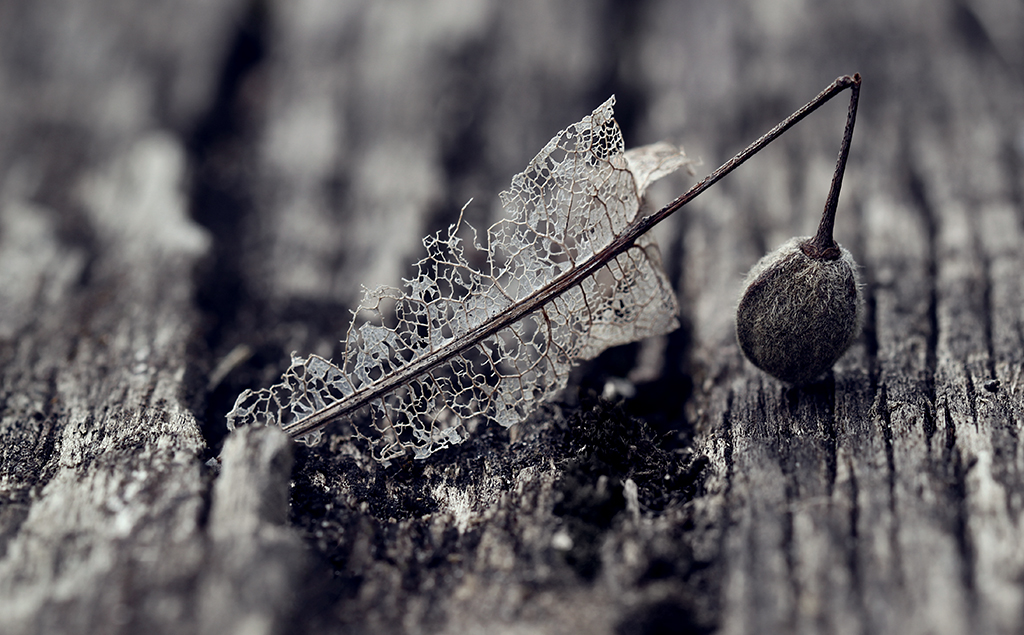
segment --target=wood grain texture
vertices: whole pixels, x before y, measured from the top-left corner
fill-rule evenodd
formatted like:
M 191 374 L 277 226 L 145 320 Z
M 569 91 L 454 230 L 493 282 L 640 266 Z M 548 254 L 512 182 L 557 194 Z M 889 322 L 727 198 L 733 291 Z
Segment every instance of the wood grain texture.
M 1012 1 L 780 2 L 500 3 L 487 0 L 145 3 L 44 1 L 0 6 L 0 633 L 260 632 L 549 633 L 1015 633 L 1024 630 L 1024 447 L 1024 47 L 1024 11 Z M 790 391 L 743 361 L 733 334 L 733 313 L 743 274 L 766 250 L 818 226 L 847 110 L 842 98 L 813 116 L 656 229 L 682 308 L 683 328 L 665 338 L 609 352 L 581 370 L 564 398 L 510 431 L 481 428 L 463 447 L 381 469 L 339 425 L 318 448 L 294 447 L 272 429 L 225 435 L 223 417 L 241 388 L 269 385 L 287 365 L 290 351 L 334 356 L 361 285 L 396 284 L 419 254 L 419 238 L 452 222 L 468 198 L 467 220 L 483 228 L 499 213 L 496 194 L 552 135 L 614 93 L 627 146 L 668 138 L 714 168 L 841 74 L 864 75 L 860 114 L 835 233 L 861 264 L 869 313 L 864 333 L 824 382 Z M 681 177 L 655 186 L 651 205 L 664 204 L 688 185 Z M 617 407 L 597 399 L 633 391 Z

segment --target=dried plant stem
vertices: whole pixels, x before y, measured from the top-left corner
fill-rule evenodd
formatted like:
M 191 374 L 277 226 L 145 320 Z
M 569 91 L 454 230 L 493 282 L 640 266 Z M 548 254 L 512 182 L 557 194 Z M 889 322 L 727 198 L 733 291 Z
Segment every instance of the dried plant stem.
M 656 213 L 642 219 L 624 232 L 621 238 L 631 242 L 705 191 L 807 116 L 816 110 L 846 88 L 853 88 L 847 131 L 840 155 L 841 167 L 845 170 L 846 156 L 849 150 L 849 137 L 852 133 L 853 123 L 855 117 L 861 79 L 858 72 L 851 76 L 841 76 L 809 102 L 788 117 L 680 196 Z M 838 184 L 834 178 L 832 187 L 837 201 L 843 173 L 838 171 Z
M 804 243 L 801 247 L 806 254 L 813 258 L 834 260 L 840 257 L 840 250 L 833 239 L 834 221 L 854 128 L 859 100 L 860 78 L 858 73 L 853 77 L 854 83 L 851 88 L 851 98 L 846 126 L 833 178 L 821 221 L 817 233 L 813 239 Z
M 378 382 L 308 416 L 283 426 L 284 431 L 293 437 L 299 437 L 319 429 L 331 421 L 352 414 L 373 401 L 381 398 L 404 384 L 467 351 L 484 339 L 515 323 L 523 317 L 540 309 L 602 268 L 619 255 L 631 248 L 639 237 L 717 182 L 796 124 L 846 88 L 855 87 L 850 111 L 855 113 L 860 76 L 856 74 L 839 78 L 809 102 L 658 212 L 640 219 L 628 227 L 603 249 L 522 301 L 458 337 L 447 344 L 418 359 Z M 845 137 L 840 159 L 841 165 L 845 167 L 845 156 L 849 148 L 849 139 Z M 832 186 L 837 199 L 842 176 L 840 171 Z M 852 116 L 846 133 L 852 133 Z

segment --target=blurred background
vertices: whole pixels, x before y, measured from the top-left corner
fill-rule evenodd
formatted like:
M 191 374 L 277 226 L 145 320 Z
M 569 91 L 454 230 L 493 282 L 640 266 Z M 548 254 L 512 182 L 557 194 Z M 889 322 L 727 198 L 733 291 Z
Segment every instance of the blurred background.
M 665 139 L 680 143 L 710 171 L 841 74 L 860 72 L 864 78 L 861 120 L 847 182 L 848 202 L 866 185 L 859 172 L 867 164 L 902 180 L 924 119 L 965 129 L 965 142 L 987 143 L 987 157 L 969 162 L 965 183 L 994 178 L 1019 203 L 1024 131 L 1021 102 L 1024 61 L 1024 6 L 1008 0 L 864 2 L 611 2 L 449 0 L 369 2 L 231 0 L 185 2 L 71 1 L 0 2 L 0 183 L 4 196 L 34 200 L 59 218 L 70 241 L 89 228 L 75 215 L 75 185 L 85 170 L 154 133 L 167 134 L 184 155 L 183 182 L 189 215 L 211 235 L 210 262 L 199 274 L 200 303 L 209 321 L 210 359 L 218 359 L 243 342 L 275 359 L 261 376 L 236 379 L 246 385 L 275 375 L 290 349 L 332 355 L 363 285 L 397 284 L 421 251 L 420 238 L 451 223 L 470 197 L 467 221 L 484 228 L 499 211 L 496 195 L 550 137 L 612 95 L 628 146 Z M 739 275 L 766 248 L 813 229 L 840 139 L 845 103 L 835 103 L 721 186 L 737 204 L 720 203 L 718 214 L 750 249 L 735 267 L 724 253 L 716 284 Z M 680 276 L 683 218 L 658 229 L 669 270 Z M 849 245 L 864 239 L 855 212 L 841 211 L 839 240 Z M 679 177 L 654 191 L 651 203 L 660 205 L 690 185 Z M 967 150 L 933 138 L 944 152 L 963 156 Z M 698 297 L 683 312 L 702 311 Z

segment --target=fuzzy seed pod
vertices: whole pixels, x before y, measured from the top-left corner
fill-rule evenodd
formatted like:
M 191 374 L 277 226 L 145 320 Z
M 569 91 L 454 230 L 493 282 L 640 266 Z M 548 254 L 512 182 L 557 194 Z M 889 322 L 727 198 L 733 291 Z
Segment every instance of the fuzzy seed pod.
M 797 385 L 812 382 L 829 370 L 858 336 L 862 327 L 864 307 L 856 264 L 849 252 L 834 241 L 833 234 L 836 212 L 854 128 L 859 97 L 860 74 L 850 77 L 851 98 L 846 126 L 833 178 L 817 233 L 814 237 L 793 238 L 761 259 L 748 274 L 737 310 L 736 334 L 741 350 L 754 365 L 784 382 Z
M 761 259 L 747 275 L 737 313 L 736 332 L 741 351 L 759 368 L 785 382 L 798 385 L 813 381 L 829 370 L 859 335 L 863 321 L 864 306 L 856 264 L 848 251 L 837 244 L 826 254 L 815 254 L 811 238 L 793 238 Z

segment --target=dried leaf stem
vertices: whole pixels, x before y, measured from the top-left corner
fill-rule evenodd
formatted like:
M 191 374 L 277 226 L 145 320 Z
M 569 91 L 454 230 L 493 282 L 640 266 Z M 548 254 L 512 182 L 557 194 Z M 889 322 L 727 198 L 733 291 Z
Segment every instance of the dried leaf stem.
M 406 383 L 470 349 L 483 339 L 493 335 L 531 313 L 540 309 L 599 270 L 634 245 L 635 241 L 657 224 L 701 194 L 800 121 L 845 89 L 852 88 L 851 115 L 839 162 L 844 166 L 859 92 L 860 74 L 840 77 L 809 102 L 658 212 L 639 219 L 627 228 L 603 249 L 514 306 L 456 338 L 438 349 L 410 363 L 394 373 L 317 412 L 282 427 L 291 437 L 300 437 L 321 428 L 333 420 L 353 413 L 375 400 L 379 399 Z M 840 170 L 832 188 L 837 199 L 842 177 Z M 835 203 L 830 192 L 830 205 Z

